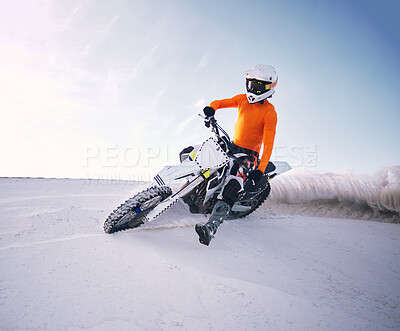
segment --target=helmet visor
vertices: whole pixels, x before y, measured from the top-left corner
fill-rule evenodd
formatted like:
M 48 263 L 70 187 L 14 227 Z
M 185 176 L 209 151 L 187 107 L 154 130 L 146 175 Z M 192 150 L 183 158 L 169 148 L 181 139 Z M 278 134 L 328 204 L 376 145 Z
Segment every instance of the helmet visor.
M 270 82 L 263 81 L 255 79 L 246 79 L 246 88 L 248 92 L 258 95 L 260 95 L 267 92 L 272 88 L 277 85 L 277 82 L 274 83 Z

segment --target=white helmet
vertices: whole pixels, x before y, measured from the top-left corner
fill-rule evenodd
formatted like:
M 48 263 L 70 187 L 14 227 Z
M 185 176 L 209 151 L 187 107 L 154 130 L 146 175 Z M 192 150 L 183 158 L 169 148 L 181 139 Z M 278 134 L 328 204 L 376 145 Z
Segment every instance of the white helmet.
M 275 91 L 275 86 L 277 85 L 278 77 L 274 67 L 269 65 L 260 64 L 250 69 L 245 73 L 246 81 L 246 92 L 249 103 L 256 103 L 264 100 L 272 96 Z

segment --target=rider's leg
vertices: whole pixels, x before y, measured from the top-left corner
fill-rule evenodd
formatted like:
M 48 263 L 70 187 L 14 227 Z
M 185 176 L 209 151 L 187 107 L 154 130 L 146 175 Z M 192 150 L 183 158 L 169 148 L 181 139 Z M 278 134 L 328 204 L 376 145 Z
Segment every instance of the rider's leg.
M 199 241 L 203 244 L 208 245 L 219 227 L 228 216 L 231 209 L 237 200 L 239 195 L 239 191 L 243 189 L 243 180 L 244 176 L 242 167 L 238 163 L 231 161 L 231 163 L 228 172 L 228 176 L 226 179 L 226 183 L 221 193 L 222 199 L 216 202 L 210 217 L 207 223 L 200 223 L 196 224 L 195 229 L 199 237 Z
M 232 176 L 227 183 L 224 188 L 222 192 L 222 200 L 217 201 L 213 209 L 211 216 L 206 224 L 200 223 L 196 225 L 195 229 L 199 236 L 199 239 L 202 244 L 208 245 L 215 234 L 218 228 L 228 216 L 233 204 L 237 201 L 238 193 L 242 187 L 242 183 L 233 176 Z
M 222 192 L 222 200 L 219 200 L 214 207 L 211 215 L 207 223 L 208 224 L 213 226 L 214 234 L 221 223 L 226 219 L 232 207 L 238 198 L 238 193 L 242 187 L 241 183 L 237 179 L 232 177 L 225 186 Z

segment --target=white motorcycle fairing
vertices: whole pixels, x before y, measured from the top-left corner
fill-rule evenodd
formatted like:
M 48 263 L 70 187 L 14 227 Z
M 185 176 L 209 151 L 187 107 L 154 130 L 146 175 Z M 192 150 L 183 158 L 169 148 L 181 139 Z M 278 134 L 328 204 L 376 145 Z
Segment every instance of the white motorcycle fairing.
M 216 140 L 212 137 L 203 142 L 198 149 L 191 152 L 188 158 L 178 165 L 170 166 L 172 165 L 166 166 L 154 177 L 153 184 L 161 186 L 167 185 L 182 184 L 182 179 L 190 180 L 192 178 L 196 176 L 203 175 L 205 179 L 210 176 L 210 171 L 221 168 L 229 162 L 229 157 L 222 149 Z
M 173 194 L 168 198 L 159 204 L 145 216 L 144 222 L 150 222 L 156 218 L 181 198 L 188 194 L 203 181 L 220 168 L 229 163 L 229 157 L 222 149 L 216 140 L 211 137 L 204 142 L 199 148 L 197 152 L 192 152 L 186 160 L 175 166 L 166 166 L 154 177 L 153 184 L 161 186 L 168 185 L 173 189 Z M 186 179 L 186 183 L 178 190 L 174 192 L 174 184 L 181 183 L 182 179 Z
M 202 171 L 206 170 L 215 169 L 221 168 L 229 162 L 229 156 L 224 152 L 219 144 L 214 138 L 211 137 L 205 141 L 200 147 L 196 155 L 194 160 L 198 165 Z

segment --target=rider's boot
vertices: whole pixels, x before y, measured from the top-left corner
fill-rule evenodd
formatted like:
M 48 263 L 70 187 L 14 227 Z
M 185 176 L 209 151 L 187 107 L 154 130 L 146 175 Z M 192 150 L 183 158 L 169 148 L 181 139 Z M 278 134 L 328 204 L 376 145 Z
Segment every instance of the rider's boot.
M 215 234 L 219 225 L 223 223 L 223 222 L 227 217 L 232 207 L 225 201 L 219 200 L 215 205 L 212 213 L 207 223 L 199 223 L 195 225 L 195 230 L 199 236 L 199 241 L 203 244 L 208 246 Z

